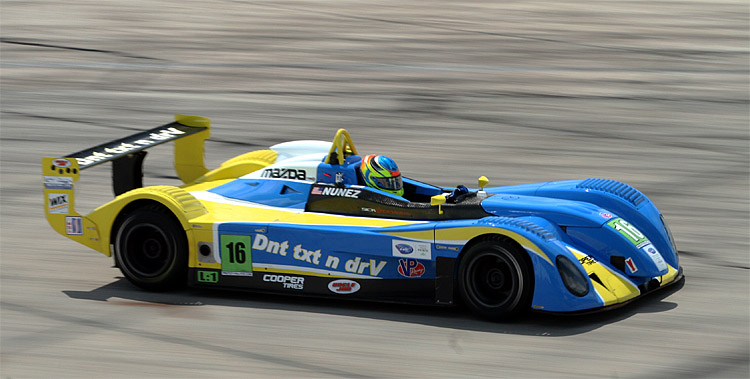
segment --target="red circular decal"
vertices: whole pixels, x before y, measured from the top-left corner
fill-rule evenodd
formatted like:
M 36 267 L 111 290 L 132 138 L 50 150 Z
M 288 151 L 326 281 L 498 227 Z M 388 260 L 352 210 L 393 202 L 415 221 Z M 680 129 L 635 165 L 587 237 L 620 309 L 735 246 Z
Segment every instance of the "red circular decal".
M 65 159 L 54 159 L 52 162 L 55 167 L 64 168 L 70 167 L 72 164 L 69 160 Z

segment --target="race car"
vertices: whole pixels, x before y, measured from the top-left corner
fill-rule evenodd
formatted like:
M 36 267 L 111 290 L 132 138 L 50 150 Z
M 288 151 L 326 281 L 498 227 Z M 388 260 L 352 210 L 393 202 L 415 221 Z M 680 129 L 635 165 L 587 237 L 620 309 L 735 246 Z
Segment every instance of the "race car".
M 129 281 L 145 290 L 161 291 L 183 286 L 236 289 L 290 294 L 440 305 L 464 304 L 476 315 L 493 320 L 504 320 L 528 310 L 571 313 L 612 308 L 678 281 L 683 277 L 675 241 L 661 213 L 645 195 L 623 182 L 594 178 L 487 188 L 488 179 L 480 176 L 477 188 L 446 188 L 399 176 L 400 193 L 365 185 L 360 156 L 347 130 L 339 129 L 332 142 L 304 140 L 283 143 L 232 158 L 210 171 L 204 165 L 204 142 L 211 132 L 209 119 L 178 114 L 174 122 L 62 157 L 42 158 L 45 210 L 49 224 L 61 234 L 112 258 Z M 115 198 L 84 216 L 75 211 L 75 184 L 83 170 L 111 161 Z M 142 187 L 142 165 L 148 148 L 173 140 L 175 168 L 184 185 Z

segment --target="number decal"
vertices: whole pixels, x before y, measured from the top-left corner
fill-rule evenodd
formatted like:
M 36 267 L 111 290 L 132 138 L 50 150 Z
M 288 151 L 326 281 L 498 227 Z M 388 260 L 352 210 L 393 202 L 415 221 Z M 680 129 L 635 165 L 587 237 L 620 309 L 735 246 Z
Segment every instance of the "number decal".
M 251 242 L 251 236 L 241 235 L 220 235 L 221 249 L 222 275 L 239 275 L 242 273 L 252 273 L 252 255 L 250 250 Z
M 246 257 L 245 244 L 242 242 L 229 242 L 226 246 L 229 252 L 229 257 L 230 263 L 235 263 L 242 264 L 246 262 Z
M 632 225 L 621 218 L 618 218 L 606 223 L 611 227 L 627 238 L 628 240 L 639 248 L 645 244 L 649 240 L 639 230 Z

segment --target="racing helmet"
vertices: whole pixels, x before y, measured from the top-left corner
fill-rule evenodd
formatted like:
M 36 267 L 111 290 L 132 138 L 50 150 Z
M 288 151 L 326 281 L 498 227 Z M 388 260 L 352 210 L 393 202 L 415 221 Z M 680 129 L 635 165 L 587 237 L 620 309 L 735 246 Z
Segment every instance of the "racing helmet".
M 364 157 L 361 164 L 360 169 L 365 182 L 368 186 L 382 190 L 399 196 L 403 196 L 404 192 L 401 174 L 396 164 L 391 158 L 380 155 L 371 154 Z

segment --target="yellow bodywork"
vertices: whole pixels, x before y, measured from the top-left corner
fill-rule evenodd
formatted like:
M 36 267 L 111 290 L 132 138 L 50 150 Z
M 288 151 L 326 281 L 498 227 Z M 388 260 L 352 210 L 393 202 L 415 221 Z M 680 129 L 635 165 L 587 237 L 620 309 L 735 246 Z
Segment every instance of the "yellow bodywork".
M 220 268 L 220 263 L 198 262 L 197 255 L 198 242 L 213 243 L 213 223 L 252 220 L 256 222 L 278 222 L 308 224 L 356 224 L 358 218 L 325 214 L 315 214 L 259 207 L 245 206 L 196 199 L 190 192 L 208 190 L 224 184 L 234 179 L 275 163 L 278 154 L 271 150 L 259 150 L 240 155 L 226 161 L 215 170 L 208 170 L 204 163 L 204 141 L 210 136 L 210 121 L 206 118 L 194 116 L 178 115 L 174 119 L 182 125 L 206 128 L 203 131 L 175 140 L 175 168 L 184 185 L 178 187 L 170 186 L 155 186 L 132 189 L 84 216 L 76 212 L 74 182 L 79 181 L 80 173 L 78 162 L 72 158 L 42 158 L 44 181 L 70 183 L 70 189 L 48 188 L 46 183 L 44 191 L 46 217 L 50 224 L 58 233 L 108 256 L 112 254 L 110 246 L 112 230 L 118 216 L 128 205 L 138 201 L 153 201 L 164 205 L 176 216 L 187 235 L 189 250 L 189 267 Z M 340 129 L 334 138 L 334 142 L 326 159 L 330 161 L 334 157 L 341 164 L 347 155 L 358 154 L 350 136 L 344 129 Z M 385 227 L 412 224 L 416 222 L 385 219 L 360 218 L 360 222 L 364 225 Z M 82 234 L 71 234 L 70 222 L 80 220 L 83 227 Z M 66 167 L 56 167 L 52 161 L 57 161 Z M 61 203 L 65 204 L 64 208 L 54 208 Z
M 210 121 L 206 118 L 196 116 L 180 115 L 176 115 L 174 120 L 179 123 L 188 126 L 205 128 L 205 131 L 196 134 L 182 139 L 175 140 L 174 162 L 176 171 L 180 179 L 185 183 L 191 182 L 205 174 L 209 170 L 205 168 L 204 157 L 204 141 L 210 137 Z
M 577 259 L 581 262 L 588 275 L 594 274 L 601 280 L 602 284 L 594 280 L 591 281 L 598 295 L 603 299 L 605 306 L 622 303 L 632 299 L 640 295 L 641 293 L 637 286 L 628 279 L 605 266 L 583 253 L 575 249 L 569 248 L 569 251 L 575 255 Z M 668 273 L 657 278 L 662 286 L 671 283 L 678 276 L 678 270 L 668 264 Z
M 75 211 L 75 194 L 74 183 L 80 179 L 79 163 L 73 158 L 61 158 L 47 157 L 42 159 L 42 171 L 44 178 L 44 197 L 46 218 L 54 230 L 71 239 L 106 255 L 111 256 L 109 244 L 111 230 L 117 216 L 125 206 L 136 200 L 155 201 L 167 207 L 179 220 L 185 230 L 190 230 L 190 219 L 206 214 L 207 209 L 183 188 L 168 186 L 156 186 L 131 190 L 119 196 L 84 216 Z M 206 129 L 175 141 L 175 168 L 181 180 L 187 183 L 205 176 L 209 173 L 204 164 L 204 141 L 210 136 L 210 122 L 207 118 L 183 115 L 177 115 L 174 120 L 183 125 Z M 193 251 L 192 234 L 187 233 L 192 256 Z M 82 231 L 76 226 L 79 221 L 82 225 Z
M 568 248 L 583 265 L 588 275 L 595 274 L 602 281 L 603 285 L 594 280 L 591 280 L 595 290 L 604 302 L 605 306 L 624 302 L 640 295 L 640 290 L 631 281 L 615 272 L 579 251 L 574 249 Z

